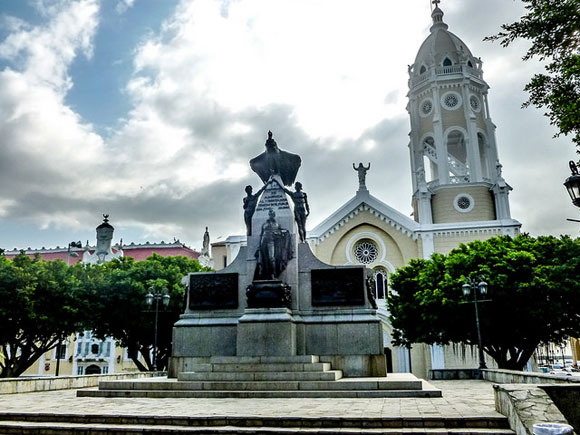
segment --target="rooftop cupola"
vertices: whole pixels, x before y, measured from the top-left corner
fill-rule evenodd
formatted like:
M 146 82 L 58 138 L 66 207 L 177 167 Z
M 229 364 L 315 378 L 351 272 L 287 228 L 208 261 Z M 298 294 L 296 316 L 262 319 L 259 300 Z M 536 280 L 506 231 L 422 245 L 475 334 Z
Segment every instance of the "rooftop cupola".
M 432 3 L 436 5 L 431 15 L 433 20 L 433 25 L 431 28 L 431 32 L 438 28 L 442 28 L 446 29 L 449 27 L 443 21 L 444 12 L 439 8 L 438 4 L 440 3 L 440 0 L 434 0 Z

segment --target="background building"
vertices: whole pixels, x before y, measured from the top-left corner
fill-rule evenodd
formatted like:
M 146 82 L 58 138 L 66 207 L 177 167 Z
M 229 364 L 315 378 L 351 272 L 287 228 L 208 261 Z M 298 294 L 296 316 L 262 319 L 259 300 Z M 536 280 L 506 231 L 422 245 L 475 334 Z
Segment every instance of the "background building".
M 63 341 L 62 345 L 51 350 L 42 355 L 24 374 L 29 376 L 38 375 L 55 375 L 57 371 L 61 375 L 103 374 L 138 370 L 128 355 L 126 349 L 118 346 L 112 337 L 108 337 L 104 340 L 94 337 L 91 331 L 81 331 Z M 79 262 L 101 264 L 116 258 L 130 257 L 137 261 L 142 261 L 154 254 L 164 256 L 184 256 L 195 259 L 200 259 L 209 262 L 208 253 L 201 254 L 177 240 L 170 242 L 135 244 L 123 244 L 122 240 L 116 245 L 112 244 L 114 228 L 108 221 L 108 215 L 104 215 L 104 221 L 96 228 L 97 244 L 92 247 L 87 240 L 85 247 L 80 247 L 80 242 L 64 247 L 33 249 L 29 248 L 21 251 L 32 257 L 38 254 L 42 259 L 47 261 L 59 259 L 71 264 Z M 7 258 L 13 258 L 21 253 L 20 250 L 5 251 Z M 205 244 L 209 245 L 209 234 L 206 227 Z

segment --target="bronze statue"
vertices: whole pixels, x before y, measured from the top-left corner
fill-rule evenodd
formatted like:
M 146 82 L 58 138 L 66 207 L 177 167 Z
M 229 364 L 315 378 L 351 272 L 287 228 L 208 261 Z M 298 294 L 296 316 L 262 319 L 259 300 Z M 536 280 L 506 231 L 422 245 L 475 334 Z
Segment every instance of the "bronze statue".
M 274 211 L 270 208 L 268 220 L 262 226 L 259 246 L 256 253 L 257 263 L 256 273 L 254 279 L 261 280 L 275 280 L 286 267 L 288 262 L 292 256 L 291 242 L 290 233 L 286 230 L 281 228 L 276 220 Z
M 295 220 L 297 224 L 299 234 L 300 242 L 306 242 L 306 219 L 309 215 L 310 211 L 306 193 L 302 191 L 302 184 L 299 182 L 295 182 L 295 192 L 290 191 L 282 186 L 280 186 L 291 198 L 294 204 L 294 214 Z
M 358 166 L 359 167 L 355 167 L 355 165 L 353 162 L 353 169 L 358 172 L 359 184 L 359 188 L 364 189 L 366 189 L 366 174 L 367 172 L 370 168 L 370 162 L 369 162 L 367 167 L 364 167 L 364 166 L 361 161 Z
M 243 200 L 244 218 L 247 230 L 247 236 L 252 236 L 252 218 L 254 214 L 258 201 L 260 195 L 269 184 L 265 184 L 262 188 L 257 191 L 256 194 L 252 194 L 253 189 L 251 185 L 246 186 L 245 191 L 247 195 Z
M 266 151 L 258 156 L 250 160 L 250 165 L 252 170 L 257 173 L 264 183 L 267 183 L 272 175 L 279 175 L 284 185 L 289 186 L 294 182 L 299 168 L 301 164 L 301 159 L 298 155 L 286 152 L 279 149 L 276 142 L 272 137 L 272 132 L 269 130 L 267 142 L 265 143 Z

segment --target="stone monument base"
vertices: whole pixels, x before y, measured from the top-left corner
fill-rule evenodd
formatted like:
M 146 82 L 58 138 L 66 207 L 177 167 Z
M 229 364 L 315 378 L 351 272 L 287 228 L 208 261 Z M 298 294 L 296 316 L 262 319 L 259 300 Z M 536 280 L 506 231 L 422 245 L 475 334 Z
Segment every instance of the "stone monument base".
M 295 321 L 292 315 L 292 311 L 286 308 L 249 308 L 244 311 L 244 315 L 238 320 L 236 354 L 239 356 L 293 356 L 297 354 L 296 337 L 296 326 Z

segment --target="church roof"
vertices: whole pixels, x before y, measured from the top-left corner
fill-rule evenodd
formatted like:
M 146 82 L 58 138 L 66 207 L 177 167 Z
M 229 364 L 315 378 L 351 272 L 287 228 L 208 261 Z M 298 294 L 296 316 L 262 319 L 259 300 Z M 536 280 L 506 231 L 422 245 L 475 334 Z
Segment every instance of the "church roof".
M 317 238 L 321 240 L 327 237 L 355 216 L 362 211 L 368 211 L 379 218 L 410 237 L 416 238 L 416 231 L 421 227 L 418 223 L 371 195 L 367 189 L 359 189 L 354 197 L 337 210 L 312 230 L 308 232 L 308 239 Z

